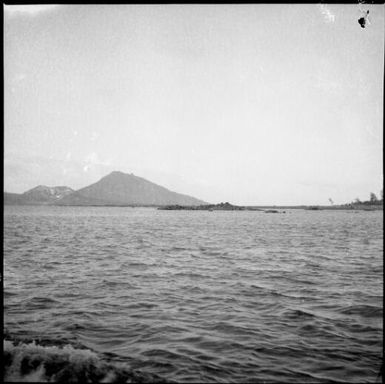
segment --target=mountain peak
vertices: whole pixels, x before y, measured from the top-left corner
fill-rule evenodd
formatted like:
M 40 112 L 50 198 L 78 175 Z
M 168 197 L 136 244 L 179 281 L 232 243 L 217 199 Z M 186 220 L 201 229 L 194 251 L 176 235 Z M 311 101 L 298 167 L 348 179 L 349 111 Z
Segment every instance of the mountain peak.
M 59 204 L 68 205 L 157 205 L 168 205 L 172 204 L 187 205 L 200 205 L 206 203 L 193 197 L 176 193 L 165 188 L 133 174 L 125 173 L 118 171 L 114 171 L 95 183 L 79 190 L 59 202 Z
M 124 175 L 126 174 L 120 171 L 113 171 L 107 176 L 112 175 Z
M 112 171 L 111 173 L 104 177 L 111 177 L 122 176 L 120 177 L 125 176 L 134 176 L 134 174 L 132 173 L 128 174 L 130 173 L 126 173 L 119 171 Z

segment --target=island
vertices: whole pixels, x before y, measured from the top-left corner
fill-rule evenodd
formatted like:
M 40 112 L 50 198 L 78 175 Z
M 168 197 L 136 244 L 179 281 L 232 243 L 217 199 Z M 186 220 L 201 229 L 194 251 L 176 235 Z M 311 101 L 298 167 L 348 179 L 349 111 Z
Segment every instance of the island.
M 187 206 L 183 205 L 168 205 L 157 208 L 160 210 L 196 210 L 217 211 L 217 210 L 224 211 L 242 211 L 246 210 L 257 211 L 261 211 L 261 209 L 254 207 L 241 206 L 233 205 L 228 202 L 216 204 L 194 205 L 196 206 L 190 205 Z

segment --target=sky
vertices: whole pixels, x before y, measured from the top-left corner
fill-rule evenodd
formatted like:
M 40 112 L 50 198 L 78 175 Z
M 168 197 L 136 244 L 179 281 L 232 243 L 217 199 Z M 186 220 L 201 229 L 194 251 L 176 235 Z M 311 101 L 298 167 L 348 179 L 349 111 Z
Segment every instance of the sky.
M 383 185 L 383 127 L 384 5 L 270 4 L 230 5 L 66 5 L 4 6 L 4 191 L 20 193 L 39 185 L 57 186 L 64 185 L 78 189 L 93 183 L 114 170 L 135 174 L 177 192 L 191 195 L 211 203 L 228 202 L 242 205 L 264 205 L 329 204 L 329 197 L 337 204 L 369 199 L 370 191 L 379 195 Z M 361 28 L 357 20 L 366 10 L 370 10 L 368 26 Z

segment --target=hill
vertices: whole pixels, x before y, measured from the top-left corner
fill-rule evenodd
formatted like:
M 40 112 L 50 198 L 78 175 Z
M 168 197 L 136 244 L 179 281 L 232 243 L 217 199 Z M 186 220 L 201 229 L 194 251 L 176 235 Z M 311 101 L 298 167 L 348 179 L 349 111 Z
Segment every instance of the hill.
M 68 187 L 64 186 L 50 187 L 41 185 L 27 191 L 22 194 L 10 193 L 4 192 L 4 205 L 46 205 L 52 204 L 64 197 L 74 192 L 74 190 Z
M 184 205 L 197 205 L 206 204 L 204 201 L 185 195 L 174 192 L 140 177 L 130 174 L 126 174 L 122 172 L 114 171 L 97 182 L 74 192 L 62 198 L 55 203 L 58 205 L 108 205 L 143 206 L 148 206 L 152 205 L 159 206 L 175 204 Z
M 74 192 L 74 190 L 70 188 L 65 186 L 49 187 L 40 185 L 34 188 L 23 193 L 22 196 L 23 199 L 28 202 L 41 203 L 49 203 L 57 201 L 66 196 Z

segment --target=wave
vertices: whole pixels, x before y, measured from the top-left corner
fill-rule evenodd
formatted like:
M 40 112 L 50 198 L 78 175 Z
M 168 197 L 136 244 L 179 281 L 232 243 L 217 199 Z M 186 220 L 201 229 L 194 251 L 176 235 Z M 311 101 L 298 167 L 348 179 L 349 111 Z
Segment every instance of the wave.
M 51 382 L 66 383 L 70 382 L 109 383 L 120 383 L 124 382 L 137 383 L 166 383 L 170 382 L 156 375 L 143 372 L 131 369 L 123 363 L 115 363 L 107 360 L 90 349 L 80 349 L 75 347 L 70 344 L 62 345 L 42 345 L 38 344 L 34 341 L 30 342 L 26 342 L 7 340 L 3 340 L 3 361 L 4 367 L 3 380 L 7 382 Z
M 15 292 L 10 291 L 8 290 L 4 290 L 3 293 L 3 297 L 5 298 L 14 297 L 12 296 L 17 296 L 19 295 Z
M 379 307 L 371 305 L 364 304 L 362 305 L 351 305 L 343 308 L 338 311 L 341 313 L 347 315 L 359 315 L 361 316 L 370 318 L 371 317 L 382 317 L 383 315 L 383 309 Z
M 290 319 L 294 320 L 298 319 L 302 320 L 308 318 L 310 319 L 315 317 L 315 315 L 309 312 L 299 309 L 289 309 L 291 310 L 287 310 L 283 315 L 288 319 Z

